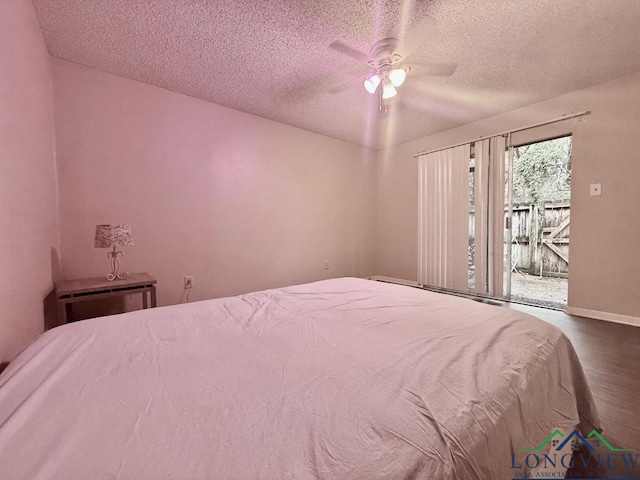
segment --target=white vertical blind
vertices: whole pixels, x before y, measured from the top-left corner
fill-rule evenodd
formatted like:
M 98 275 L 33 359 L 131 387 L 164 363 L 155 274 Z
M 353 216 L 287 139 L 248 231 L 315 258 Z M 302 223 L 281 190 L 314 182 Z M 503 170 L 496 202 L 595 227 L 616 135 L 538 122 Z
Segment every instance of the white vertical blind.
M 476 293 L 486 294 L 488 287 L 487 283 L 488 243 L 488 190 L 489 168 L 489 140 L 475 142 L 474 151 L 475 151 L 474 172 L 474 268 L 474 289 Z
M 443 150 L 419 157 L 419 186 L 418 225 L 419 236 L 418 241 L 418 280 L 420 284 L 464 291 L 468 289 L 468 225 L 470 144 Z
M 490 146 L 489 193 L 489 261 L 488 265 L 489 295 L 497 297 L 503 297 L 504 257 L 504 246 L 505 176 L 505 162 L 506 140 L 504 136 L 490 138 Z

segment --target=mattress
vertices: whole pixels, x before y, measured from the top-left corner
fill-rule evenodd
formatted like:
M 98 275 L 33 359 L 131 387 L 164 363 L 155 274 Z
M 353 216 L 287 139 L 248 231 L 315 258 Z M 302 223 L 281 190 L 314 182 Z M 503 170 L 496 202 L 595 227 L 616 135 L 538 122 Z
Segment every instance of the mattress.
M 145 310 L 73 323 L 45 332 L 18 356 L 0 376 L 0 468 L 3 478 L 20 479 L 383 479 L 513 479 L 514 452 L 537 445 L 555 429 L 579 428 L 587 432 L 600 425 L 580 364 L 569 341 L 557 328 L 524 313 L 414 288 L 354 278 L 342 278 L 200 302 Z

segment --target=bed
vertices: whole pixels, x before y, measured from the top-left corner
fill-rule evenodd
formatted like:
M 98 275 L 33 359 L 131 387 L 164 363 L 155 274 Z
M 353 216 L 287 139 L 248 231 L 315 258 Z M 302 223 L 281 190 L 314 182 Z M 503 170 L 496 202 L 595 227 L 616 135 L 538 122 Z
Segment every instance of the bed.
M 516 311 L 410 287 L 354 278 L 339 278 L 232 297 L 140 311 L 71 323 L 43 333 L 0 374 L 0 468 L 3 478 L 19 479 L 343 479 L 513 479 L 513 453 L 537 445 L 556 428 L 589 431 L 600 424 L 580 365 L 569 341 L 558 329 L 538 319 Z

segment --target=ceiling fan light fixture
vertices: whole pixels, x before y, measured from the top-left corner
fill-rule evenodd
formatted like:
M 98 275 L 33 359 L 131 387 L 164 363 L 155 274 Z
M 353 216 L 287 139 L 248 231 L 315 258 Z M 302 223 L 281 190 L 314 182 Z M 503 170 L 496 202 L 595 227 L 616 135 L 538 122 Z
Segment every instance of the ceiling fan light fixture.
M 393 84 L 390 82 L 384 84 L 383 89 L 382 98 L 384 99 L 388 99 L 392 98 L 397 95 L 397 91 Z
M 390 71 L 388 77 L 390 81 L 394 87 L 398 87 L 402 85 L 406 79 L 407 71 L 403 68 L 397 68 Z
M 364 81 L 364 86 L 367 91 L 371 94 L 374 94 L 381 81 L 381 79 L 379 75 L 375 74 L 374 75 L 370 77 Z

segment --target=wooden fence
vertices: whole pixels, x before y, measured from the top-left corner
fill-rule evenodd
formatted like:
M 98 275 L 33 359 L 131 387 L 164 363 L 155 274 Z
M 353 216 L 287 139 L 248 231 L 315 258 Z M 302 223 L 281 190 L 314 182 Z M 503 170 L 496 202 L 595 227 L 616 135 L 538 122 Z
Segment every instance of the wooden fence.
M 540 205 L 517 206 L 513 208 L 512 225 L 512 237 L 511 241 L 512 255 L 511 270 L 535 275 L 564 277 L 568 277 L 569 253 L 570 216 L 570 209 L 569 202 L 552 204 Z M 469 212 L 469 218 L 470 246 L 473 242 L 474 212 Z

